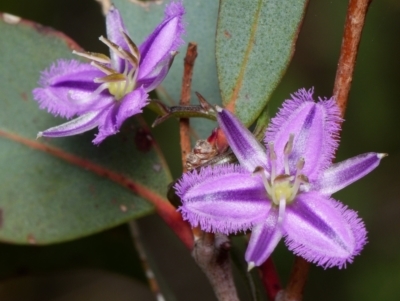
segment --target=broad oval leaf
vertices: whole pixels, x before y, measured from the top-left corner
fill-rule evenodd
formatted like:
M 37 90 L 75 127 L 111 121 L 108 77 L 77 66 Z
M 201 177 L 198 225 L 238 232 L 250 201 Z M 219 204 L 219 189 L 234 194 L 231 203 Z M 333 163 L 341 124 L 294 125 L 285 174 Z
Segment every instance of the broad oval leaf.
M 166 78 L 161 85 L 158 95 L 166 104 L 171 105 L 173 100 L 176 104 L 179 102 L 181 90 L 183 71 L 183 62 L 186 52 L 188 42 L 194 42 L 198 44 L 198 56 L 195 63 L 193 76 L 191 101 L 194 105 L 199 103 L 193 91 L 199 91 L 211 104 L 221 104 L 220 92 L 218 84 L 215 54 L 215 34 L 216 30 L 219 4 L 216 0 L 192 0 L 188 1 L 184 1 L 186 12 L 184 19 L 186 24 L 186 33 L 184 37 L 186 44 L 180 48 L 180 52 L 175 58 L 174 62 Z M 126 26 L 131 36 L 136 43 L 140 44 L 152 31 L 162 19 L 165 5 L 170 1 L 162 1 L 162 5 L 157 1 L 137 1 L 115 0 L 112 3 L 120 10 Z M 209 137 L 211 130 L 217 125 L 213 121 L 201 119 L 192 119 L 191 124 L 201 138 Z
M 252 124 L 266 105 L 272 93 L 282 77 L 289 63 L 293 53 L 295 44 L 308 0 L 258 0 L 238 1 L 220 0 L 220 7 L 216 43 L 216 54 L 219 83 L 224 106 L 233 112 L 248 126 Z
M 39 109 L 37 103 L 32 100 L 31 91 L 36 85 L 41 71 L 59 58 L 72 58 L 71 48 L 80 48 L 74 42 L 62 34 L 46 27 L 5 14 L 0 14 L 0 31 L 2 35 L 2 42 L 0 46 L 0 101 L 2 108 L 0 112 L 0 240 L 12 243 L 26 243 L 45 244 L 70 240 L 103 230 L 152 212 L 154 207 L 147 201 L 159 204 L 169 204 L 164 197 L 168 185 L 171 181 L 169 171 L 145 124 L 132 120 L 126 122 L 118 134 L 108 138 L 98 147 L 91 143 L 96 130 L 79 136 L 54 139 L 35 139 L 37 132 L 59 124 L 65 121 Z

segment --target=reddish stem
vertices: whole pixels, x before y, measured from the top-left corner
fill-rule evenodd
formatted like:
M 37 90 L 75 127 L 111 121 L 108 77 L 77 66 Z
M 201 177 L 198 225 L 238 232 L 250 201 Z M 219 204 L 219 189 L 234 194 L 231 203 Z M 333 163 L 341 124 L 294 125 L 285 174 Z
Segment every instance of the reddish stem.
M 296 256 L 295 261 L 290 277 L 289 282 L 282 298 L 278 300 L 291 301 L 298 301 L 302 300 L 304 288 L 307 280 L 310 266 L 310 263 L 301 257 Z
M 279 277 L 274 264 L 271 257 L 270 256 L 259 268 L 259 270 L 261 275 L 261 279 L 267 294 L 268 300 L 275 300 L 276 296 L 281 289 L 281 285 L 280 282 Z
M 366 14 L 371 0 L 350 0 L 347 14 L 339 61 L 334 85 L 333 94 L 340 109 L 343 117 L 345 112 L 352 81 L 353 74 L 355 65 L 363 27 L 364 26 Z
M 182 83 L 180 106 L 190 105 L 191 87 L 194 63 L 197 56 L 197 44 L 191 42 L 188 46 L 186 55 L 184 59 L 184 71 Z M 190 129 L 189 118 L 182 118 L 179 120 L 180 134 L 180 138 L 181 152 L 183 172 L 187 172 L 186 164 L 186 160 L 187 154 L 191 153 Z
M 181 93 L 180 106 L 190 105 L 191 89 L 191 85 L 193 73 L 193 69 L 194 65 L 197 55 L 197 43 L 189 42 L 187 50 L 186 55 L 184 59 L 184 72 L 182 82 Z M 180 136 L 181 156 L 183 173 L 187 172 L 186 159 L 187 155 L 191 152 L 190 126 L 189 118 L 182 118 L 179 120 Z M 202 231 L 196 227 L 192 229 L 194 237 L 200 237 Z

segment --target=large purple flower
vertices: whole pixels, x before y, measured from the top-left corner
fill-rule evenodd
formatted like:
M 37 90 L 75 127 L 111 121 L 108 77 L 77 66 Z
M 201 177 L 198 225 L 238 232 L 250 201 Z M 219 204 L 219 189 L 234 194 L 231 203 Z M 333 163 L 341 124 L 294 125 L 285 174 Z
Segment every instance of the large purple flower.
M 38 101 L 41 109 L 46 109 L 52 114 L 70 118 L 74 116 L 79 116 L 68 122 L 38 133 L 38 137 L 61 137 L 79 134 L 97 127 L 99 132 L 93 141 L 96 145 L 103 141 L 106 137 L 117 133 L 122 124 L 128 117 L 142 112 L 142 108 L 148 103 L 148 93 L 160 84 L 167 74 L 176 51 L 183 42 L 181 37 L 184 32 L 183 20 L 184 9 L 181 2 L 173 2 L 166 7 L 164 19 L 138 48 L 130 39 L 125 26 L 118 10 L 113 7 L 106 16 L 107 38 L 99 37 L 110 49 L 110 57 L 97 53 L 73 51 L 78 55 L 90 59 L 92 63 L 85 63 L 75 60 L 59 60 L 48 69 L 43 71 L 39 83 L 40 87 L 33 90 L 34 99 Z
M 237 157 L 240 165 L 231 164 L 204 168 L 199 171 L 184 174 L 175 187 L 182 200 L 182 205 L 179 209 L 183 216 L 193 226 L 200 226 L 203 230 L 228 234 L 243 230 L 251 229 L 252 233 L 245 256 L 250 268 L 261 265 L 270 255 L 283 236 L 287 245 L 295 254 L 324 267 L 343 267 L 359 253 L 366 242 L 366 232 L 364 224 L 354 211 L 329 196 L 364 176 L 377 167 L 384 154 L 366 153 L 336 164 L 331 163 L 338 144 L 338 133 L 341 120 L 339 111 L 333 99 L 321 100 L 316 104 L 312 98 L 313 90 L 307 91 L 303 89 L 292 95 L 292 99 L 284 102 L 283 107 L 272 121 L 265 137 L 266 151 L 237 118 L 226 110 L 217 107 L 219 124 L 226 135 L 230 146 Z

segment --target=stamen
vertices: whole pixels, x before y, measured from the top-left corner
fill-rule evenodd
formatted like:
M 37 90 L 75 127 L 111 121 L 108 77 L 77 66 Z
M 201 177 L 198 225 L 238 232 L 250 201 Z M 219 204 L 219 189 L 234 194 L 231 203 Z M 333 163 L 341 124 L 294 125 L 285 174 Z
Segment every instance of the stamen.
M 291 199 L 292 201 L 297 194 L 299 190 L 300 186 L 300 184 L 305 183 L 309 183 L 309 182 L 308 178 L 304 175 L 301 174 L 296 176 L 292 189 L 292 194 Z
M 111 62 L 110 58 L 104 54 L 92 52 L 82 52 L 74 50 L 73 49 L 72 53 L 79 56 L 84 57 L 97 62 L 101 63 L 105 63 L 107 64 Z
M 289 155 L 292 151 L 293 147 L 294 134 L 290 134 L 289 137 L 288 141 L 285 146 L 284 149 L 284 153 L 285 155 Z
M 138 65 L 138 60 L 135 56 L 130 53 L 125 51 L 122 47 L 118 47 L 118 49 L 123 56 L 122 58 L 127 60 L 136 68 Z
M 93 81 L 96 83 L 104 83 L 117 82 L 121 82 L 126 80 L 125 76 L 123 74 L 115 73 L 99 78 L 95 78 Z
M 294 134 L 290 134 L 289 139 L 284 148 L 284 164 L 285 172 L 286 174 L 290 174 L 289 163 L 289 156 L 293 149 L 293 146 Z
M 305 162 L 305 160 L 302 156 L 298 161 L 296 165 L 297 173 L 297 174 L 304 168 Z
M 293 177 L 289 175 L 283 174 L 285 175 L 279 175 L 273 180 L 273 184 L 276 184 L 289 181 L 293 179 Z
M 276 173 L 276 163 L 277 157 L 274 149 L 274 145 L 273 142 L 269 142 L 268 144 L 269 146 L 269 150 L 271 165 L 271 180 L 273 181 L 275 179 Z
M 127 52 L 119 46 L 116 44 L 107 39 L 100 35 L 99 40 L 105 44 L 112 50 L 121 58 L 129 61 L 133 66 L 137 67 L 138 65 L 138 61 L 136 57 L 135 57 L 131 54 Z
M 125 94 L 126 94 L 134 89 L 136 81 L 136 77 L 137 73 L 136 72 L 134 76 L 135 69 L 131 69 L 127 75 L 127 77 L 125 89 Z
M 107 39 L 100 35 L 99 40 L 105 44 L 119 56 L 120 58 L 125 59 L 125 56 L 121 53 L 119 49 L 120 47 L 116 44 Z
M 258 174 L 260 174 L 265 188 L 268 194 L 271 195 L 272 195 L 272 189 L 270 183 L 269 183 L 265 173 L 265 169 L 263 167 L 259 166 L 258 167 L 257 166 L 253 172 L 253 175 Z
M 140 59 L 140 53 L 138 47 L 136 45 L 125 32 L 121 31 L 121 35 L 122 34 L 124 39 L 127 44 L 132 55 L 139 61 Z
M 108 75 L 112 74 L 117 73 L 116 71 L 104 65 L 94 61 L 93 60 L 90 64 L 95 67 L 99 69 L 101 71 Z

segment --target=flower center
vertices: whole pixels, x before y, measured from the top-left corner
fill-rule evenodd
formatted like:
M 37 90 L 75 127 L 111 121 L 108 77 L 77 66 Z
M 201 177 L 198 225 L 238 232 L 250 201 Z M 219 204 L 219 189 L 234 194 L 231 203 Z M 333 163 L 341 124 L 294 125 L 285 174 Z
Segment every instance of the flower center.
M 117 101 L 122 99 L 126 95 L 135 89 L 139 63 L 140 59 L 140 54 L 138 48 L 130 38 L 123 32 L 121 32 L 129 48 L 129 52 L 102 36 L 98 39 L 110 48 L 111 52 L 124 61 L 124 70 L 122 73 L 118 70 L 122 67 L 111 65 L 118 62 L 111 60 L 108 56 L 97 53 L 73 51 L 74 54 L 87 58 L 93 61 L 90 64 L 106 74 L 104 77 L 96 78 L 92 81 L 101 84 L 93 94 L 97 95 L 107 88 L 109 93 L 114 96 Z
M 273 143 L 269 143 L 269 152 L 271 168 L 271 173 L 269 179 L 263 167 L 257 167 L 254 172 L 261 175 L 267 193 L 274 205 L 280 206 L 283 202 L 286 204 L 291 204 L 294 200 L 299 191 L 300 185 L 303 183 L 308 183 L 307 177 L 301 173 L 305 163 L 304 158 L 300 158 L 296 165 L 296 171 L 294 175 L 290 175 L 289 164 L 289 156 L 293 148 L 294 135 L 290 135 L 289 139 L 284 149 L 284 174 L 276 175 L 277 163 L 277 156 L 275 152 Z

